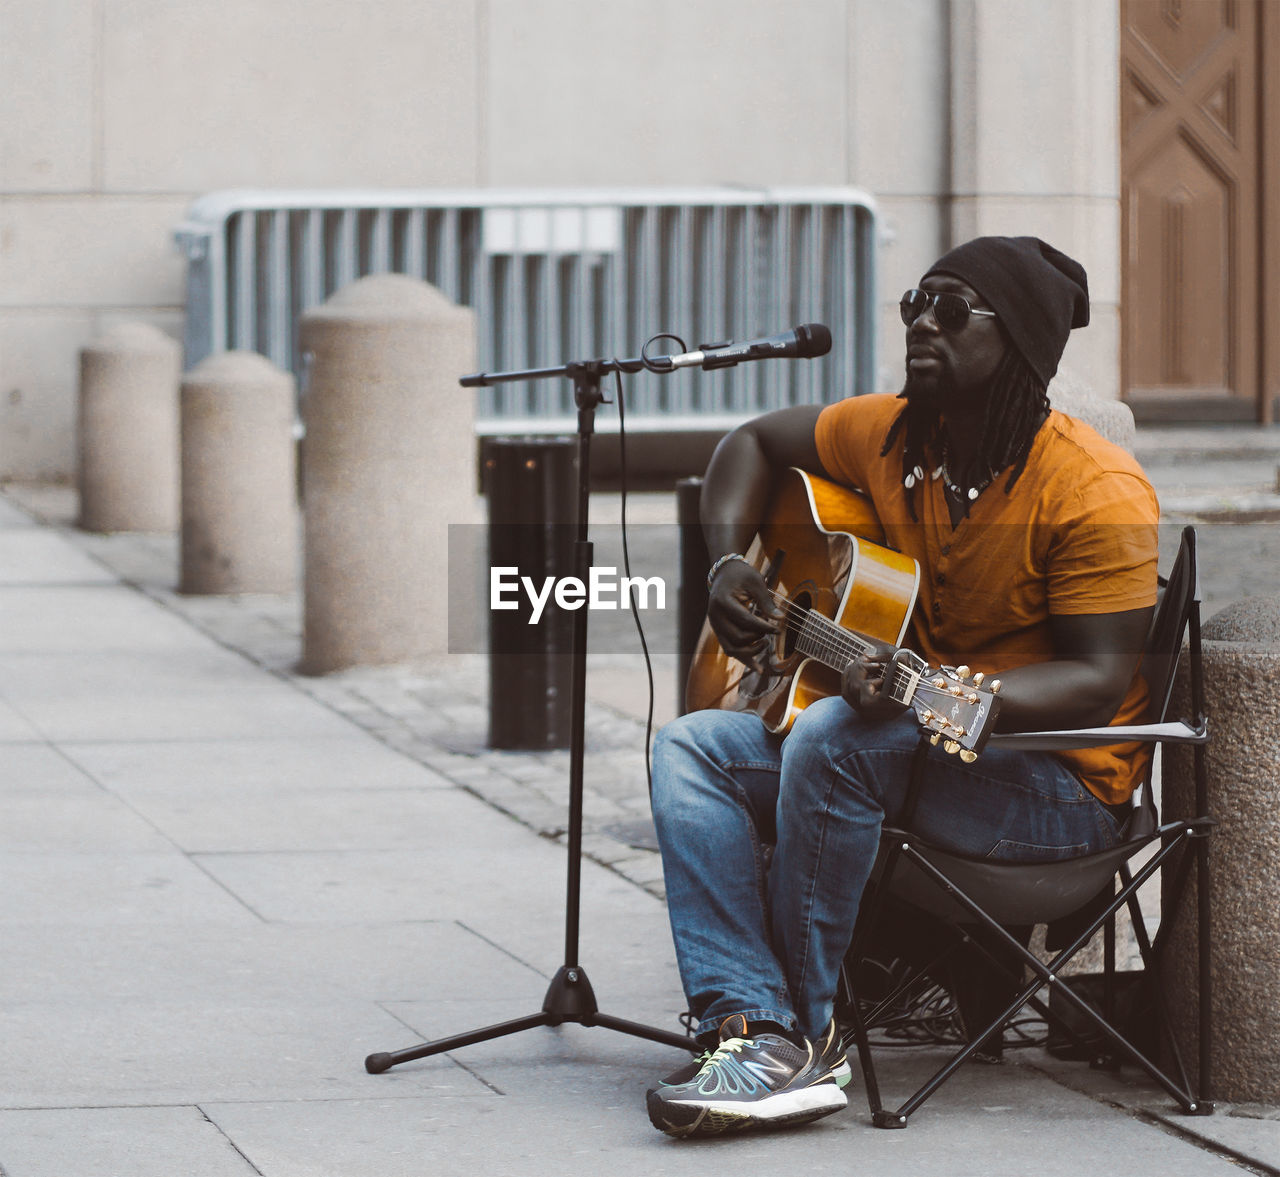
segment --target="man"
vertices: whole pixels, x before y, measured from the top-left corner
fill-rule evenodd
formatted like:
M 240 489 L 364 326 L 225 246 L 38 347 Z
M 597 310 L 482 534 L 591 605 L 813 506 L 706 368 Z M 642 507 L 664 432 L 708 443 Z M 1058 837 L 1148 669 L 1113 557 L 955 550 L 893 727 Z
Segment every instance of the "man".
M 780 410 L 744 425 L 722 440 L 707 470 L 700 509 L 713 563 L 708 618 L 726 652 L 752 666 L 764 657 L 780 616 L 759 573 L 741 558 L 764 515 L 775 473 L 794 465 L 868 494 L 891 545 L 919 561 L 922 582 L 906 643 L 934 666 L 966 664 L 1003 680 L 1000 730 L 1035 730 L 1138 721 L 1146 689 L 1136 667 L 1156 596 L 1156 499 L 1137 462 L 1084 425 L 1049 409 L 1046 393 L 1071 329 L 1089 322 L 1088 284 L 1081 265 L 1038 239 L 987 237 L 947 252 L 902 300 L 907 369 L 904 392 Z M 670 1135 L 688 1136 L 807 1122 L 845 1107 L 849 1066 L 831 1015 L 838 977 L 884 823 L 900 814 L 919 729 L 912 714 L 880 694 L 887 650 L 849 664 L 840 696 L 812 703 L 783 741 L 749 713 L 695 712 L 664 727 L 655 743 L 653 802 L 681 980 L 706 1054 L 647 1093 L 651 1121 Z M 1080 855 L 1116 844 L 1126 805 L 1145 765 L 1138 745 L 1056 754 L 987 750 L 973 763 L 933 753 L 913 824 L 929 839 L 962 852 L 1016 860 Z

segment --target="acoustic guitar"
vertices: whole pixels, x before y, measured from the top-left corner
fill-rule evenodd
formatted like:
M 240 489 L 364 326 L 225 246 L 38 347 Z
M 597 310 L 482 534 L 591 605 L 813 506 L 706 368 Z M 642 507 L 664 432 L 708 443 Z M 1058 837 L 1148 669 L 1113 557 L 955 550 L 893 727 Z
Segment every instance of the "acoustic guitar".
M 843 669 L 852 658 L 874 651 L 873 639 L 898 647 L 886 668 L 884 691 L 914 711 L 917 719 L 948 750 L 972 761 L 985 743 L 998 711 L 998 679 L 987 685 L 964 666 L 931 668 L 912 651 L 901 648 L 919 587 L 919 567 L 914 560 L 883 545 L 884 533 L 868 499 L 858 493 L 794 468 L 782 477 L 761 527 L 745 556 L 764 578 L 785 616 L 763 659 L 763 674 L 726 655 L 709 624 L 705 622 L 694 653 L 686 690 L 687 710 L 723 709 L 754 712 L 770 730 L 786 734 L 797 716 L 812 702 L 840 692 Z

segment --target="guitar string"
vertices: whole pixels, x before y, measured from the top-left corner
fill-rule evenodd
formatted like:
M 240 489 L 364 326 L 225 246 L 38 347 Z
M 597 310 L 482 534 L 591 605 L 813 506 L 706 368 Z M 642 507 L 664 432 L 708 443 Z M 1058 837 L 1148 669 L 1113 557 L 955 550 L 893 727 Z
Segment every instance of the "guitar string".
M 874 648 L 872 644 L 817 611 L 800 605 L 775 590 L 769 589 L 771 596 L 783 606 L 787 606 L 785 622 L 788 629 L 795 633 L 798 639 L 810 639 L 810 644 L 816 643 L 818 652 L 829 654 L 834 657 L 843 656 L 840 666 L 855 655 L 871 653 Z M 806 623 L 813 623 L 806 633 Z
M 785 624 L 796 636 L 798 640 L 807 639 L 808 648 L 801 651 L 822 662 L 831 669 L 842 670 L 845 663 L 854 655 L 872 652 L 872 645 L 830 618 L 813 609 L 802 606 L 778 591 L 768 589 L 774 600 L 786 608 Z M 916 686 L 916 692 L 953 700 L 957 697 L 949 689 L 936 687 L 921 671 Z M 912 672 L 907 667 L 893 666 L 890 671 L 893 675 L 888 684 L 891 695 L 902 679 L 909 678 Z M 811 622 L 813 627 L 806 632 L 805 625 Z
M 871 644 L 819 612 L 800 605 L 775 590 L 769 589 L 771 596 L 784 606 L 791 606 L 786 610 L 785 625 L 795 634 L 802 651 L 832 669 L 840 670 L 854 655 L 869 653 L 875 648 Z M 886 686 L 891 697 L 900 697 L 912 673 L 898 664 L 886 668 L 889 675 Z M 806 632 L 806 624 L 811 626 Z

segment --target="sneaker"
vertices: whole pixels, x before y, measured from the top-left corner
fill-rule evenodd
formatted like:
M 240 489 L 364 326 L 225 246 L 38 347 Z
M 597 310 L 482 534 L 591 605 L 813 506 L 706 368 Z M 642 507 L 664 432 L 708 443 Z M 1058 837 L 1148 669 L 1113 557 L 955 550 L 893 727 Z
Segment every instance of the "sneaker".
M 713 1054 L 714 1048 L 705 1047 L 701 1052 L 656 1083 L 659 1088 L 683 1085 L 694 1079 Z M 732 1015 L 722 1021 L 718 1037 L 722 1039 L 735 1036 L 742 1037 L 747 1036 L 747 1021 L 743 1015 Z M 685 1026 L 691 1027 L 692 1015 L 687 1014 L 682 1017 L 691 1019 Z
M 842 1089 L 851 1082 L 852 1073 L 844 1040 L 833 1019 L 829 1024 L 827 1029 L 814 1045 L 820 1061 L 819 1073 L 824 1069 L 831 1079 Z
M 688 1082 L 657 1087 L 648 1091 L 646 1101 L 651 1122 L 659 1129 L 675 1137 L 707 1136 L 742 1130 L 791 1126 L 811 1121 L 847 1107 L 847 1097 L 834 1077 L 836 1047 L 829 1046 L 826 1058 L 807 1039 L 801 1047 L 778 1034 L 761 1033 L 748 1038 L 742 1018 L 730 1018 L 721 1028 L 721 1043 Z
M 702 1052 L 662 1079 L 658 1080 L 657 1087 L 662 1088 L 682 1085 L 688 1083 L 697 1075 L 713 1053 L 710 1049 L 704 1049 Z
M 848 1061 L 846 1045 L 833 1020 L 815 1045 L 822 1064 L 839 1087 L 844 1088 L 852 1081 L 852 1071 Z M 694 1079 L 713 1053 L 712 1049 L 703 1049 L 700 1053 L 657 1082 L 659 1088 L 682 1085 Z M 738 1023 L 740 1030 L 736 1036 L 747 1036 L 745 1020 Z M 733 1031 L 726 1036 L 735 1036 Z

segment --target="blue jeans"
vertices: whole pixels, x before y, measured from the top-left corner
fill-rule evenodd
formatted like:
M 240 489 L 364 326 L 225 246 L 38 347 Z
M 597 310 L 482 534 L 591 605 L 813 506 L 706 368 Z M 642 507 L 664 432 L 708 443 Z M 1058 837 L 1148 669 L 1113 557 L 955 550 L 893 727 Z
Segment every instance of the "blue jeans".
M 677 958 L 687 1001 L 699 1034 L 712 1033 L 731 1013 L 775 1022 L 816 1039 L 832 1016 L 840 964 L 849 946 L 862 893 L 877 853 L 881 824 L 900 818 L 919 729 L 911 716 L 868 724 L 839 697 L 816 701 L 801 714 L 785 741 L 767 731 L 755 715 L 722 711 L 693 712 L 661 728 L 653 749 L 653 805 Z M 1003 751 L 990 746 L 972 765 L 934 749 L 912 826 L 929 841 L 961 852 L 1011 860 L 1069 857 L 1113 846 L 1119 838 L 1117 819 L 1063 764 L 1050 754 Z

